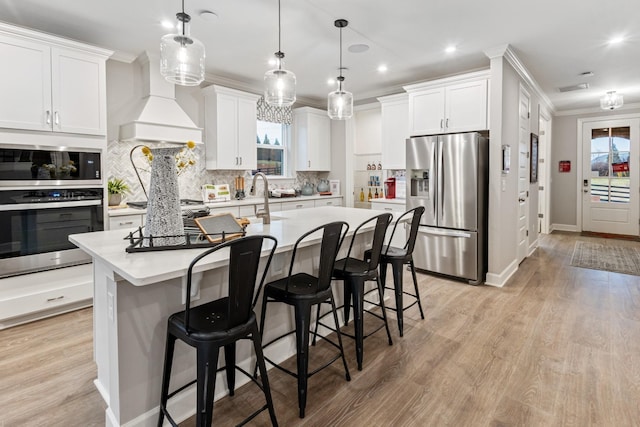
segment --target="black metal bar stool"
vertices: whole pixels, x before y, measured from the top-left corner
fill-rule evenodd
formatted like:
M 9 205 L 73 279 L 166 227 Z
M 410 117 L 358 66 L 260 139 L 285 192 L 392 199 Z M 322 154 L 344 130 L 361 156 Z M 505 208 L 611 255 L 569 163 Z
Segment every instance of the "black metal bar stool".
M 270 236 L 250 236 L 223 243 L 197 256 L 188 267 L 186 295 L 191 295 L 192 273 L 195 265 L 204 258 L 225 248 L 229 249 L 229 261 L 228 296 L 192 308 L 188 297 L 184 310 L 173 314 L 168 318 L 167 336 L 158 426 L 162 426 L 164 415 L 174 427 L 176 424 L 167 410 L 167 399 L 197 382 L 197 402 L 196 425 L 199 427 L 212 426 L 216 373 L 224 369 L 226 373 L 230 395 L 234 395 L 235 379 L 235 368 L 245 374 L 263 390 L 266 400 L 266 404 L 243 421 L 242 425 L 252 419 L 262 411 L 268 409 L 272 424 L 277 425 L 261 344 L 261 337 L 253 309 L 264 281 L 277 245 L 277 240 Z M 177 338 L 196 349 L 197 357 L 197 379 L 169 393 L 170 378 L 175 344 Z M 235 365 L 235 342 L 241 339 L 252 339 L 262 380 L 262 385 L 252 375 Z M 254 291 L 264 240 L 271 240 L 272 244 L 259 287 L 254 298 Z M 222 346 L 225 351 L 225 367 L 217 369 L 219 351 Z
M 343 281 L 344 301 L 344 316 L 345 326 L 348 325 L 351 301 L 353 298 L 355 336 L 342 332 L 340 333 L 356 340 L 356 355 L 358 370 L 362 370 L 363 356 L 363 340 L 385 326 L 390 346 L 392 342 L 385 311 L 383 295 L 384 291 L 378 275 L 378 266 L 381 252 L 384 242 L 386 231 L 392 219 L 392 214 L 386 213 L 374 217 L 362 223 L 354 231 L 346 258 L 341 259 L 336 261 L 333 273 L 334 278 Z M 375 221 L 375 225 L 368 258 L 362 260 L 351 256 L 354 244 L 362 228 Z M 364 309 L 364 286 L 366 281 L 376 281 L 382 309 L 382 316 Z M 366 312 L 382 320 L 383 324 L 371 333 L 364 335 L 364 312 Z M 323 324 L 324 327 L 329 327 Z
M 403 311 L 418 303 L 421 318 L 424 319 L 424 315 L 419 293 L 416 275 L 412 255 L 414 248 L 421 217 L 425 211 L 424 207 L 420 206 L 403 213 L 395 224 L 389 239 L 389 245 L 385 245 L 382 250 L 380 258 L 380 279 L 385 289 L 394 290 L 396 307 L 385 307 L 388 309 L 396 311 L 397 315 L 397 320 L 400 336 L 403 337 Z M 404 229 L 405 219 L 411 216 L 410 229 L 403 248 L 389 246 L 399 224 Z M 403 266 L 408 264 L 412 274 L 415 294 L 404 291 L 403 282 Z M 392 268 L 394 285 L 393 288 L 384 286 L 386 285 L 387 264 L 391 264 Z M 404 295 L 408 295 L 416 299 L 404 308 Z M 365 257 L 370 256 L 367 250 Z
M 308 372 L 309 338 L 312 306 L 327 302 L 331 304 L 335 325 L 339 327 L 335 304 L 331 287 L 332 274 L 335 260 L 344 235 L 350 226 L 345 222 L 333 222 L 314 229 L 306 233 L 297 240 L 294 246 L 288 277 L 266 284 L 264 289 L 260 327 L 260 331 L 264 334 L 266 308 L 268 303 L 279 302 L 293 306 L 295 310 L 295 331 L 291 331 L 271 340 L 263 345 L 263 349 L 284 337 L 296 332 L 296 344 L 297 372 L 293 372 L 278 365 L 265 356 L 267 361 L 284 372 L 297 378 L 298 388 L 299 416 L 304 419 L 307 397 L 307 382 L 310 377 L 331 364 L 341 358 L 344 366 L 346 380 L 350 382 L 350 376 L 344 354 L 341 335 L 337 334 L 338 340 L 337 344 L 325 337 L 320 336 L 339 350 L 339 354 L 323 365 L 312 372 Z M 309 236 L 317 235 L 322 231 L 322 240 L 320 246 L 319 266 L 317 277 L 303 272 L 294 273 L 293 269 L 299 244 L 309 240 Z

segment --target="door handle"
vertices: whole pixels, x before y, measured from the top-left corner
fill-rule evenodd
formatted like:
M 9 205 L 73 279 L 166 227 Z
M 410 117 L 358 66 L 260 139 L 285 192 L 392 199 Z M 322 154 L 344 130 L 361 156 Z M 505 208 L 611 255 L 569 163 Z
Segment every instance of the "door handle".
M 589 190 L 588 189 L 584 189 L 583 192 L 585 193 L 589 193 Z
M 447 118 L 445 122 L 445 127 L 448 128 L 449 128 L 449 118 Z
M 46 110 L 46 124 L 51 124 L 51 114 L 50 110 Z
M 239 157 L 240 161 L 240 165 L 242 165 L 242 157 Z
M 522 203 L 526 201 L 524 198 L 520 198 L 517 200 Z
M 59 125 L 59 114 L 56 110 L 56 112 L 54 112 L 54 121 L 55 125 Z
M 443 129 L 444 119 L 441 119 L 440 124 L 440 128 Z

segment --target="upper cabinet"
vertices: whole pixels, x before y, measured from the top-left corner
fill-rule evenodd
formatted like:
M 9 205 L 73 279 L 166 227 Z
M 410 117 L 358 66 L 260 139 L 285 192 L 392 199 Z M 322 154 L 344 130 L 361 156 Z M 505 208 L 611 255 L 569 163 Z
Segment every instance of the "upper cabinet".
M 16 129 L 61 132 L 92 135 L 106 135 L 106 83 L 105 62 L 111 52 L 28 30 L 15 28 L 3 23 L 0 27 L 0 61 L 11 66 L 5 66 L 0 69 L 0 92 L 3 98 L 0 104 L 0 127 Z
M 256 146 L 257 126 L 257 102 L 260 96 L 244 92 L 215 85 L 203 89 L 205 100 L 206 169 L 236 170 L 253 170 L 257 168 L 257 150 Z
M 488 129 L 488 71 L 483 71 L 403 87 L 409 94 L 409 135 L 414 136 L 484 130 Z
M 381 126 L 381 108 L 379 103 L 371 103 L 355 107 L 352 122 L 354 126 L 354 154 L 380 154 L 382 149 Z
M 293 111 L 294 119 L 294 138 L 296 150 L 296 171 L 329 171 L 331 167 L 330 119 L 325 111 L 308 107 L 297 108 Z
M 381 128 L 382 142 L 381 146 L 382 152 L 381 158 L 384 169 L 405 169 L 406 165 L 405 153 L 406 151 L 406 140 L 409 136 L 409 105 L 408 94 L 404 94 L 392 95 L 378 98 L 381 105 Z

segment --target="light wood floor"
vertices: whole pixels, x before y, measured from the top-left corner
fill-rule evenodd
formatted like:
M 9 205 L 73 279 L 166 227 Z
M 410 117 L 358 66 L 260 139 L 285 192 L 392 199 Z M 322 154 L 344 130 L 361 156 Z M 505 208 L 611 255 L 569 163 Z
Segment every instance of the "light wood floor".
M 347 339 L 347 355 L 353 378 L 346 383 L 340 362 L 311 378 L 306 419 L 297 418 L 296 380 L 274 369 L 268 372 L 280 426 L 640 426 L 640 277 L 576 268 L 569 265 L 575 240 L 597 240 L 563 232 L 543 237 L 539 249 L 521 265 L 517 273 L 504 288 L 478 287 L 421 274 L 419 278 L 426 319 L 421 321 L 415 307 L 405 314 L 405 338 L 399 338 L 395 318 L 391 314 L 393 346 L 388 346 L 383 330 L 365 341 L 364 371 L 356 371 L 353 343 Z M 91 309 L 87 309 L 0 332 L 0 426 L 79 426 L 104 425 L 104 405 L 92 382 L 96 372 L 92 360 Z M 215 403 L 215 425 L 232 425 L 263 403 L 262 395 L 253 384 L 239 388 L 235 396 Z M 314 362 L 331 352 L 325 344 L 312 351 Z M 253 421 L 252 425 L 270 425 L 265 412 Z M 635 242 L 618 241 L 620 245 L 640 245 Z M 194 425 L 193 418 L 182 425 Z M 376 319 L 366 319 L 368 325 Z

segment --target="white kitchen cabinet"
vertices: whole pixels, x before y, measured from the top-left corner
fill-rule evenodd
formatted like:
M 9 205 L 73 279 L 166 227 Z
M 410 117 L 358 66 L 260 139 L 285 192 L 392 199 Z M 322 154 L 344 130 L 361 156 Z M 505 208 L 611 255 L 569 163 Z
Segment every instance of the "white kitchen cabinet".
M 244 92 L 215 85 L 204 88 L 205 102 L 206 168 L 210 170 L 253 170 L 257 168 L 257 149 L 256 145 L 257 127 L 257 102 L 260 96 Z
M 483 71 L 403 87 L 409 94 L 409 132 L 410 136 L 426 135 L 484 130 L 488 128 L 487 114 L 488 110 L 488 72 Z
M 141 226 L 145 225 L 145 214 L 132 214 L 128 215 L 109 216 L 109 230 L 127 230 L 136 229 Z
M 287 202 L 282 202 L 282 211 L 292 210 L 299 209 L 304 209 L 311 208 L 315 207 L 315 203 L 314 200 L 295 200 L 297 201 Z
M 294 109 L 294 138 L 296 150 L 296 171 L 329 171 L 331 167 L 330 119 L 325 111 L 308 107 Z
M 322 198 L 314 201 L 314 207 L 331 206 L 342 206 L 342 197 L 336 198 L 330 198 L 326 196 L 323 196 L 327 198 Z
M 397 214 L 403 214 L 406 210 L 406 205 L 403 203 L 397 203 L 400 199 L 380 199 L 378 200 L 372 200 L 371 205 L 371 210 L 378 210 L 396 213 Z M 406 242 L 406 223 L 398 225 L 391 241 L 391 246 L 402 248 Z M 393 226 L 389 226 L 387 233 L 387 239 L 391 238 L 391 234 L 393 230 Z
M 381 152 L 382 137 L 381 130 L 381 109 L 379 103 L 356 106 L 353 118 L 354 130 L 354 154 L 358 155 L 377 154 Z
M 17 29 L 5 24 L 0 24 L 0 61 L 6 65 L 0 70 L 0 93 L 4 94 L 0 108 L 0 127 L 30 130 L 60 132 L 93 135 L 106 135 L 106 81 L 105 62 L 111 52 L 69 41 L 60 40 L 51 36 L 24 29 Z
M 254 205 L 248 205 L 240 206 L 239 209 L 240 217 L 251 217 L 255 216 L 255 211 L 256 205 L 259 210 L 264 210 L 264 203 L 257 203 Z M 269 203 L 269 207 L 270 213 L 279 212 L 282 210 L 282 204 L 279 202 L 274 202 L 270 200 Z
M 409 103 L 408 94 L 404 94 L 392 95 L 378 98 L 381 105 L 381 156 L 383 168 L 397 170 L 406 168 L 406 140 L 409 136 Z

